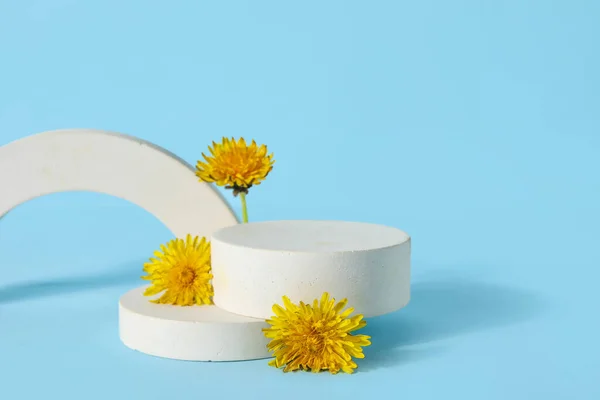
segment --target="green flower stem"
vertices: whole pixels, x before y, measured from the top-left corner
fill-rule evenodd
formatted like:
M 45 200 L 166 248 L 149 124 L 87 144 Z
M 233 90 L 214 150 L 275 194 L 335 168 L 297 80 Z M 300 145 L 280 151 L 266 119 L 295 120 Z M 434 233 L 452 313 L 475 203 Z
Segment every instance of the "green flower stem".
M 246 194 L 243 192 L 242 192 L 239 194 L 242 206 L 242 215 L 243 223 L 248 223 L 248 216 L 246 198 Z

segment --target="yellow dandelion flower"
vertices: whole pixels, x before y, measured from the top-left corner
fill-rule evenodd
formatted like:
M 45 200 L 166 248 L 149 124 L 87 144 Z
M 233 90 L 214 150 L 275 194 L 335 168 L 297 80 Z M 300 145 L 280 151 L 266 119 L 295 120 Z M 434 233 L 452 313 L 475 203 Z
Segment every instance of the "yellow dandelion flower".
M 213 147 L 209 146 L 210 157 L 202 153 L 204 161 L 197 161 L 196 174 L 201 181 L 217 184 L 233 191 L 234 196 L 240 195 L 244 222 L 248 222 L 246 201 L 245 196 L 253 185 L 259 185 L 271 171 L 274 163 L 273 154 L 267 155 L 267 147 L 263 145 L 258 146 L 253 139 L 249 146 L 243 137 L 238 140 L 234 138 L 229 139 L 224 137 L 220 143 L 211 142 Z
M 292 303 L 288 297 L 284 296 L 283 300 L 284 308 L 277 304 L 273 306 L 274 317 L 266 321 L 272 327 L 263 329 L 265 336 L 271 339 L 268 348 L 275 358 L 268 364 L 277 368 L 285 366 L 284 372 L 299 370 L 309 370 L 316 373 L 326 369 L 334 375 L 340 371 L 351 374 L 357 366 L 352 358 L 364 358 L 362 347 L 370 345 L 370 337 L 365 335 L 352 335 L 351 333 L 367 325 L 362 315 L 350 316 L 355 309 L 351 308 L 341 311 L 347 305 L 347 298 L 336 304 L 334 298 L 330 299 L 328 293 L 324 293 L 319 301 L 315 299 L 312 305 L 301 302 L 297 305 Z
M 162 251 L 158 251 L 154 253 L 155 258 L 150 258 L 150 262 L 144 264 L 144 270 L 147 274 L 141 278 L 153 282 L 144 293 L 145 296 L 153 296 L 165 292 L 157 299 L 151 301 L 155 303 L 184 306 L 212 304 L 213 289 L 212 284 L 210 243 L 205 238 L 193 237 L 188 234 L 185 240 L 181 239 L 175 239 L 160 247 Z

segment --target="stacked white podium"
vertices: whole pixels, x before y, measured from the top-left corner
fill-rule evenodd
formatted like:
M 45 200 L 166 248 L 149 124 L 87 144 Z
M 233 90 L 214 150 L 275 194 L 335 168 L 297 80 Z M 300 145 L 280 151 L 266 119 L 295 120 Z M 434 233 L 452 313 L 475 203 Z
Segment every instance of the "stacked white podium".
M 96 130 L 73 129 L 47 132 L 24 138 L 0 147 L 0 186 L 8 190 L 0 198 L 0 217 L 14 207 L 35 197 L 57 192 L 84 190 L 109 194 L 137 204 L 153 214 L 171 230 L 175 237 L 183 238 L 188 234 L 203 236 L 210 240 L 215 305 L 185 307 L 151 303 L 143 294 L 145 287 L 136 288 L 124 294 L 119 301 L 119 328 L 121 341 L 128 347 L 150 355 L 174 359 L 196 361 L 237 361 L 271 357 L 267 349 L 268 340 L 262 330 L 268 326 L 265 320 L 273 316 L 272 307 L 285 296 L 296 302 L 311 303 L 325 292 L 339 300 L 346 298 L 356 313 L 371 317 L 393 312 L 405 306 L 410 300 L 410 237 L 402 231 L 391 227 L 366 223 L 337 221 L 271 221 L 240 224 L 228 204 L 212 186 L 198 181 L 192 166 L 162 148 L 134 137 Z

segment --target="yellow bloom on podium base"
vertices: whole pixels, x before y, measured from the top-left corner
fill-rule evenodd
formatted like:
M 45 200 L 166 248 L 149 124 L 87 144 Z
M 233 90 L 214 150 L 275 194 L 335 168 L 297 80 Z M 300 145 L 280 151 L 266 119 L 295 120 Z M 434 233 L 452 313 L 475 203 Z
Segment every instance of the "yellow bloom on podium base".
M 164 292 L 160 298 L 151 301 L 155 303 L 184 306 L 212 304 L 213 289 L 212 284 L 210 243 L 204 238 L 194 237 L 187 235 L 186 239 L 175 239 L 161 246 L 161 250 L 154 253 L 155 258 L 151 258 L 149 263 L 144 264 L 144 271 L 148 274 L 141 278 L 152 282 L 151 286 L 144 292 L 144 296 L 152 296 Z

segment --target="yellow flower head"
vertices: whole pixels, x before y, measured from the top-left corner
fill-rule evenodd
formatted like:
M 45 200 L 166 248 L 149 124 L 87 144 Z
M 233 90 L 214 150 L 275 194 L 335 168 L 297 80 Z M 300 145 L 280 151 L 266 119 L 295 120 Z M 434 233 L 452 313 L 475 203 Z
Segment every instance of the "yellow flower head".
M 144 296 L 152 296 L 164 292 L 160 298 L 151 301 L 155 303 L 184 306 L 212 304 L 213 289 L 212 284 L 210 243 L 205 238 L 193 237 L 188 234 L 185 240 L 181 239 L 175 239 L 160 247 L 162 251 L 156 251 L 153 255 L 157 258 L 150 258 L 150 262 L 144 264 L 144 271 L 148 274 L 141 278 L 152 282 L 151 286 L 144 292 Z
M 248 192 L 248 189 L 254 185 L 259 185 L 267 176 L 272 169 L 274 163 L 273 154 L 267 155 L 267 149 L 265 145 L 258 146 L 254 140 L 248 146 L 242 137 L 237 141 L 233 139 L 223 138 L 221 144 L 213 142 L 211 148 L 209 145 L 210 156 L 202 155 L 205 161 L 197 161 L 196 174 L 202 181 L 215 183 L 220 186 L 224 186 L 229 189 L 233 189 L 235 195 Z
M 335 299 L 330 299 L 328 293 L 324 293 L 319 301 L 315 299 L 312 305 L 301 302 L 297 305 L 292 303 L 288 297 L 283 297 L 284 308 L 277 304 L 273 306 L 274 317 L 266 322 L 272 327 L 263 329 L 266 337 L 272 339 L 268 345 L 268 349 L 272 352 L 275 358 L 268 364 L 278 368 L 285 366 L 284 372 L 299 370 L 310 370 L 315 373 L 326 369 L 331 373 L 335 374 L 341 371 L 351 374 L 357 365 L 351 358 L 364 358 L 362 347 L 370 345 L 370 337 L 365 335 L 354 335 L 350 333 L 367 325 L 362 315 L 348 317 L 355 309 L 349 308 L 342 312 L 347 303 L 346 298 L 335 305 Z

